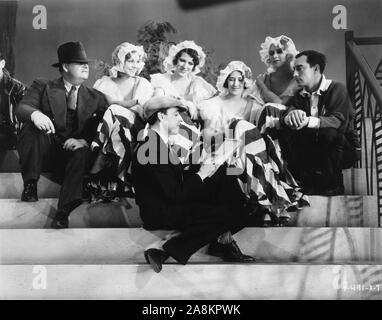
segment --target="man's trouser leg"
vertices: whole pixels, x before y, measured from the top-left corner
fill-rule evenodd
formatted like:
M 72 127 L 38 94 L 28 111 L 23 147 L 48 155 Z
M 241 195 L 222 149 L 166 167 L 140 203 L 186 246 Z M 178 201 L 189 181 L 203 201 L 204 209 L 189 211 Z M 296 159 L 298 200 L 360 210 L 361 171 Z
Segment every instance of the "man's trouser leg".
M 196 204 L 180 206 L 175 214 L 178 216 L 178 222 L 173 227 L 180 230 L 181 234 L 169 240 L 163 245 L 163 249 L 179 262 L 183 264 L 186 264 L 191 255 L 205 245 L 206 245 L 217 239 L 218 236 L 236 227 L 237 224 L 243 225 L 239 215 L 234 221 L 233 217 L 234 213 L 229 213 L 226 207 L 219 207 L 200 204 Z
M 49 159 L 54 163 L 54 154 L 56 151 L 57 147 L 53 138 L 52 135 L 48 135 L 38 129 L 31 123 L 26 123 L 22 129 L 18 136 L 17 147 L 20 159 L 21 172 L 24 182 L 31 180 L 38 180 L 42 171 L 44 168 Z
M 333 128 L 320 128 L 318 134 L 318 139 L 317 143 L 318 155 L 321 170 L 324 178 L 323 185 L 324 189 L 330 189 L 335 188 L 341 184 L 342 184 L 342 163 L 344 143 L 343 139 L 341 139 L 343 135 Z
M 72 210 L 81 203 L 82 199 L 83 183 L 84 176 L 90 168 L 92 156 L 90 149 L 88 147 L 84 147 L 73 151 L 67 151 L 63 150 L 63 156 L 65 159 L 65 166 L 63 180 L 58 203 L 58 210 L 65 208 Z M 67 208 L 69 206 L 71 208 Z
M 309 129 L 294 130 L 287 128 L 283 130 L 283 135 L 280 139 L 281 149 L 284 154 L 282 155 L 287 162 L 288 168 L 296 179 L 304 186 L 308 185 L 312 183 L 312 179 L 316 164 L 316 158 L 315 147 L 317 139 L 317 130 Z

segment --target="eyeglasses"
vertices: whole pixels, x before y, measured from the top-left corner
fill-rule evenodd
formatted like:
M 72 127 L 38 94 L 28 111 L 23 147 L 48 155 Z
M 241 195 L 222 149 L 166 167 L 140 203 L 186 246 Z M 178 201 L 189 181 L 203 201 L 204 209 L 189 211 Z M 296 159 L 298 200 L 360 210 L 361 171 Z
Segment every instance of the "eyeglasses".
M 275 49 L 277 50 L 269 50 L 269 55 L 272 56 L 276 53 L 278 54 L 282 54 L 283 52 L 284 51 L 280 48 Z

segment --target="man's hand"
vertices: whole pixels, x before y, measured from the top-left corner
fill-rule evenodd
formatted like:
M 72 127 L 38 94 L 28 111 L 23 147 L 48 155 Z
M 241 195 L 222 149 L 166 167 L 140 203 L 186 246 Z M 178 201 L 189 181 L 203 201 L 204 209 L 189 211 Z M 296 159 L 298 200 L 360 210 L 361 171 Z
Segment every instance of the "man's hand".
M 34 111 L 31 115 L 31 120 L 36 127 L 38 129 L 47 133 L 55 133 L 55 129 L 53 124 L 50 118 L 41 112 L 39 111 Z
M 66 150 L 74 151 L 80 148 L 89 146 L 87 145 L 89 144 L 85 141 L 87 140 L 81 139 L 69 138 L 64 142 L 63 147 Z
M 297 127 L 297 130 L 299 130 L 307 126 L 308 126 L 309 122 L 309 117 L 305 117 L 303 121 L 300 125 L 301 126 Z
M 284 121 L 287 126 L 293 129 L 298 130 L 299 130 L 308 125 L 309 121 L 309 117 L 307 117 L 305 112 L 301 110 L 293 110 L 286 116 Z

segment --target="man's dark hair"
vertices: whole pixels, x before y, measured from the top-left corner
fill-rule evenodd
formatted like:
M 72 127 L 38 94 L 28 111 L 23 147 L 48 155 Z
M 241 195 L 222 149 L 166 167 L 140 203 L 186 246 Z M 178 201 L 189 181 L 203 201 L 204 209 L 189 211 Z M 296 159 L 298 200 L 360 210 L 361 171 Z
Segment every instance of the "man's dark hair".
M 150 116 L 147 120 L 148 124 L 151 125 L 155 124 L 158 119 L 158 113 L 162 113 L 167 114 L 167 110 L 169 109 L 161 109 L 159 110 Z
M 4 54 L 3 56 L 1 49 L 0 51 L 0 61 L 5 59 Z
M 193 72 L 198 64 L 199 66 L 199 59 L 197 51 L 196 51 L 193 49 L 189 48 L 185 48 L 185 49 L 180 50 L 175 56 L 173 60 L 173 65 L 175 66 L 178 62 L 179 59 L 183 53 L 185 53 L 189 55 L 192 59 L 194 64 L 193 68 Z
M 307 62 L 310 66 L 310 67 L 314 67 L 315 65 L 319 65 L 321 75 L 324 72 L 326 64 L 326 59 L 325 55 L 321 53 L 314 50 L 306 50 L 297 54 L 295 58 L 297 59 L 298 58 L 302 56 L 306 56 Z

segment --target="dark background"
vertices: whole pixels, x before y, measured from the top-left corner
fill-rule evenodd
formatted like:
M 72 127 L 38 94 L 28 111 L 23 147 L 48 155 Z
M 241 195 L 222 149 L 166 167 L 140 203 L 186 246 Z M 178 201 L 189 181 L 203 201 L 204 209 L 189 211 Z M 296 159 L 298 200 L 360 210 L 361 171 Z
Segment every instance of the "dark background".
M 214 50 L 214 58 L 217 63 L 226 63 L 232 60 L 242 60 L 251 67 L 255 75 L 265 71 L 265 66 L 260 60 L 259 53 L 260 45 L 267 35 L 276 36 L 283 34 L 290 36 L 294 41 L 298 50 L 315 49 L 327 53 L 328 61 L 327 77 L 345 81 L 344 30 L 335 30 L 331 24 L 335 15 L 332 13 L 333 7 L 340 4 L 347 8 L 347 28 L 354 30 L 356 36 L 382 36 L 382 0 L 322 0 L 318 1 L 302 0 L 220 0 L 212 0 L 212 5 L 204 5 L 208 0 L 50 0 L 23 0 L 18 2 L 16 30 L 14 50 L 15 54 L 15 76 L 28 85 L 35 77 L 55 78 L 58 74 L 57 70 L 49 66 L 56 61 L 56 49 L 59 44 L 68 41 L 79 40 L 84 43 L 89 57 L 109 61 L 112 50 L 123 41 L 135 42 L 138 28 L 148 20 L 169 21 L 178 31 L 173 40 L 193 40 L 198 44 Z M 47 12 L 47 30 L 33 30 L 32 21 L 35 15 L 32 11 L 34 6 L 39 4 L 45 5 Z M 382 56 L 381 48 L 370 46 L 363 49 L 365 54 L 372 64 Z M 92 72 L 87 85 L 93 85 L 95 72 Z

